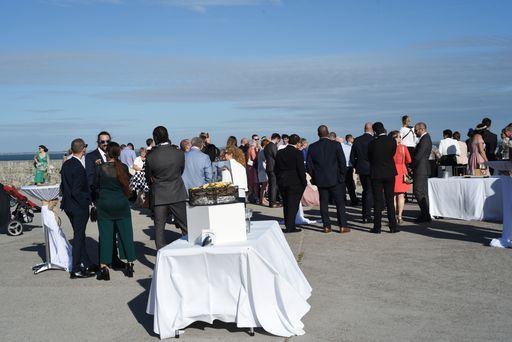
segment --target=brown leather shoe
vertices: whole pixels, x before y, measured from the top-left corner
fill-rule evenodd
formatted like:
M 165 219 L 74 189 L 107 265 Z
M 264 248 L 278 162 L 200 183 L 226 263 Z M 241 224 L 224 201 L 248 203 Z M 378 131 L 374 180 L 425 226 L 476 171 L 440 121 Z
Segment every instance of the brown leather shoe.
M 324 233 L 331 233 L 332 231 L 331 227 L 324 227 L 323 229 Z
M 346 227 L 340 227 L 340 228 L 339 232 L 342 233 L 348 233 L 352 230 L 350 228 Z

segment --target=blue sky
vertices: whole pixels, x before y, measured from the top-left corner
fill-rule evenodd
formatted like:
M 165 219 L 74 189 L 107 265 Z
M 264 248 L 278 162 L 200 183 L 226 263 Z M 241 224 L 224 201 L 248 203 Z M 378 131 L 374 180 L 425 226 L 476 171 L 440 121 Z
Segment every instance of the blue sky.
M 223 145 L 229 135 L 248 136 L 252 134 L 293 133 L 315 140 L 316 126 L 325 124 L 338 133 L 359 135 L 365 121 L 383 121 L 388 130 L 399 128 L 401 114 L 409 114 L 414 121 L 426 121 L 435 140 L 446 127 L 464 133 L 487 116 L 492 119 L 495 133 L 512 120 L 512 1 L 418 1 L 194 0 L 8 0 L 0 2 L 0 130 L 0 152 L 33 151 L 38 144 L 45 144 L 53 151 L 66 149 L 73 137 L 82 137 L 92 144 L 98 131 L 107 129 L 118 142 L 142 146 L 156 124 L 168 127 L 173 143 L 209 130 L 216 144 Z

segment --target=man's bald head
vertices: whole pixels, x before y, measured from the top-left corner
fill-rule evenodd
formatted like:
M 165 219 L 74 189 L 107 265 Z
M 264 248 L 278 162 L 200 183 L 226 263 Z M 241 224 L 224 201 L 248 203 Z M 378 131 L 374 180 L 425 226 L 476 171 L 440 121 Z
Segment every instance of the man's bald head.
M 373 130 L 372 126 L 373 126 L 372 122 L 366 122 L 364 128 L 364 132 L 367 133 L 373 134 Z
M 318 136 L 321 138 L 328 137 L 329 133 L 328 127 L 324 125 L 320 125 L 317 130 Z

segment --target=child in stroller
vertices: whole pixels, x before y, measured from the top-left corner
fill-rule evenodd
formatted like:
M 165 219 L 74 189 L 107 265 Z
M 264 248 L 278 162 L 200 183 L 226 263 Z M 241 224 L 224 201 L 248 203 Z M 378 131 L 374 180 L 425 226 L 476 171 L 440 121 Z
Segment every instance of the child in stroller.
M 0 184 L 0 229 L 3 230 L 5 229 L 8 235 L 15 236 L 21 235 L 23 232 L 23 224 L 32 223 L 35 212 L 40 212 L 41 208 L 31 201 L 25 196 L 20 193 L 14 186 Z

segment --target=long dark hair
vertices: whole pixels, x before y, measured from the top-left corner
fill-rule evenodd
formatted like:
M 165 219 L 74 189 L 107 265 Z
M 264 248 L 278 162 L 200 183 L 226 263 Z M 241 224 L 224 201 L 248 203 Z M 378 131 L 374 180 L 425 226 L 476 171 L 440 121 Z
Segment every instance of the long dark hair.
M 121 187 L 126 197 L 131 197 L 131 192 L 129 186 L 129 178 L 126 172 L 123 164 L 118 159 L 120 155 L 121 151 L 119 144 L 115 142 L 110 142 L 107 147 L 107 154 L 109 158 L 114 159 L 114 164 L 116 169 L 116 173 L 117 179 L 121 185 Z

